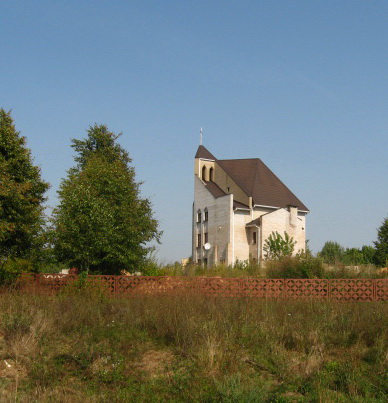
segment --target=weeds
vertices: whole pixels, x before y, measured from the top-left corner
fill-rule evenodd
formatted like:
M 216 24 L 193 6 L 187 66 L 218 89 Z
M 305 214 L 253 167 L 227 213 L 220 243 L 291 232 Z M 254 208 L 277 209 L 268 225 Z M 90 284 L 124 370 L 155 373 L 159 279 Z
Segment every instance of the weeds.
M 191 264 L 184 266 L 178 263 L 167 265 L 162 265 L 153 260 L 141 270 L 144 275 L 157 276 L 198 276 L 234 278 L 239 277 L 280 278 L 384 278 L 388 278 L 388 272 L 382 271 L 375 266 L 370 264 L 366 264 L 354 266 L 346 266 L 340 262 L 335 265 L 328 265 L 319 257 L 315 257 L 307 253 L 302 253 L 295 256 L 286 256 L 279 260 L 271 260 L 262 262 L 261 265 L 237 260 L 234 265 L 223 265 L 221 264 L 207 267 Z
M 211 297 L 188 295 L 141 296 L 124 299 L 109 299 L 85 288 L 81 294 L 78 289 L 58 296 L 36 296 L 7 293 L 0 294 L 0 401 L 56 401 L 68 402 L 111 401 L 147 401 L 264 402 L 359 401 L 384 402 L 388 397 L 388 315 L 387 304 L 383 302 L 357 303 L 337 303 L 330 301 L 293 301 Z

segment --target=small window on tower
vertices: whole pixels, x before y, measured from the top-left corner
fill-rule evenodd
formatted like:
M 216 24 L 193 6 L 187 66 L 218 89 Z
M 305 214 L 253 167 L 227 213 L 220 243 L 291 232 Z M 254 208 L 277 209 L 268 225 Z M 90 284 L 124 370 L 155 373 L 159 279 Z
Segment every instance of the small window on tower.
M 208 243 L 208 233 L 206 233 L 208 232 L 204 233 L 204 242 L 205 244 Z
M 214 170 L 212 166 L 209 171 L 209 181 L 214 181 Z
M 197 247 L 200 248 L 201 246 L 201 239 L 202 241 L 201 237 L 202 238 L 201 234 L 198 234 L 197 237 Z
M 257 233 L 255 230 L 252 235 L 252 244 L 257 244 Z
M 197 215 L 197 223 L 200 223 L 202 219 L 202 217 L 201 210 L 198 210 Z
M 206 181 L 206 166 L 203 166 L 202 169 L 202 180 Z
M 206 208 L 204 211 L 204 220 L 205 222 L 208 221 L 208 211 Z

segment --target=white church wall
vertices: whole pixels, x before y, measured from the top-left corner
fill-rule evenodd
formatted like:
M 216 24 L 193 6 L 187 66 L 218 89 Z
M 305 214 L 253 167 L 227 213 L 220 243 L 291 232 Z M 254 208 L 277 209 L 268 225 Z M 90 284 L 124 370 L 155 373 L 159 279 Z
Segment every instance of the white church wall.
M 251 211 L 237 210 L 234 213 L 234 256 L 234 261 L 239 260 L 244 261 L 249 259 L 249 241 L 247 233 L 246 224 L 251 221 Z
M 295 255 L 300 250 L 305 250 L 305 215 L 297 215 L 296 219 L 294 219 L 288 210 L 282 208 L 268 214 L 262 216 L 261 221 L 262 225 L 261 230 L 262 243 L 261 248 L 263 248 L 265 240 L 270 236 L 272 232 L 277 232 L 284 237 L 284 232 L 285 232 L 296 241 L 294 252 Z
M 193 257 L 194 261 L 207 258 L 209 265 L 219 263 L 220 259 L 228 260 L 228 247 L 231 241 L 231 233 L 230 216 L 233 197 L 229 195 L 217 198 L 213 197 L 199 178 L 195 175 L 195 182 L 194 189 L 195 193 L 194 204 L 194 216 L 196 219 L 197 211 L 200 210 L 202 216 L 201 223 L 194 223 L 193 229 L 194 233 L 193 240 Z M 206 252 L 203 247 L 204 243 L 204 234 L 207 230 L 208 236 L 208 241 L 212 248 Z M 202 233 L 202 240 L 201 247 L 197 249 L 197 237 L 198 233 Z M 206 208 L 208 212 L 208 222 L 204 221 Z

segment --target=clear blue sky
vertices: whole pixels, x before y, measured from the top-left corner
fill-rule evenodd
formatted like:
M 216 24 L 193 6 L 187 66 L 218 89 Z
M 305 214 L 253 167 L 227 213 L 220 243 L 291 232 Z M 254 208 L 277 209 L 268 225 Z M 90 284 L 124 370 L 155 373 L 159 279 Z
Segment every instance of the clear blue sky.
M 123 132 L 120 143 L 130 152 L 144 195 L 152 200 L 156 216 L 164 233 L 158 255 L 160 261 L 169 262 L 191 255 L 191 211 L 193 196 L 193 159 L 199 143 L 199 128 L 204 127 L 204 145 L 219 159 L 260 157 L 310 209 L 306 235 L 314 252 L 319 251 L 326 240 L 336 240 L 346 247 L 359 247 L 376 239 L 376 230 L 388 214 L 388 1 L 129 1 L 70 0 L 22 1 L 14 0 L 0 2 L 0 107 L 11 109 L 17 128 L 27 139 L 36 163 L 41 166 L 43 178 L 51 183 L 48 203 L 54 207 L 59 183 L 74 162 L 69 139 L 85 137 L 87 126 L 103 122 L 114 132 Z

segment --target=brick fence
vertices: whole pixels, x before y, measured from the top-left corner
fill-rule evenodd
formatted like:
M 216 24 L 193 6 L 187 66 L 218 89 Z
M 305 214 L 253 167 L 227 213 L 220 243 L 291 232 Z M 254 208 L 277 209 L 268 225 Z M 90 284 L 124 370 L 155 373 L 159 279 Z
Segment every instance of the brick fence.
M 293 299 L 308 298 L 319 298 L 346 301 L 388 301 L 388 279 L 277 279 L 243 278 L 195 277 L 180 277 L 116 276 L 90 275 L 84 278 L 74 275 L 52 274 L 39 274 L 27 273 L 20 276 L 19 285 L 21 292 L 32 292 L 42 294 L 49 294 L 56 293 L 69 287 L 78 287 L 82 285 L 105 292 L 113 296 L 149 295 L 162 294 L 183 294 L 192 293 L 210 296 L 229 296 L 233 297 L 240 296 L 266 298 L 289 298 Z

